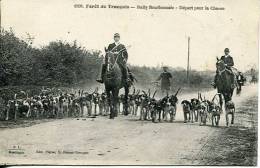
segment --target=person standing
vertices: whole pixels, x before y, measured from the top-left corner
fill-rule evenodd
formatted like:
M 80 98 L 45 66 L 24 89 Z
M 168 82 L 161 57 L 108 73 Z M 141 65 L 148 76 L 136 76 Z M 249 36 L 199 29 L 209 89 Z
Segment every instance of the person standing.
M 168 71 L 168 67 L 164 66 L 163 69 L 163 71 L 157 79 L 156 81 L 161 81 L 161 88 L 162 94 L 169 93 L 169 92 L 171 88 L 171 81 L 170 81 L 172 77 L 171 73 L 169 72 Z

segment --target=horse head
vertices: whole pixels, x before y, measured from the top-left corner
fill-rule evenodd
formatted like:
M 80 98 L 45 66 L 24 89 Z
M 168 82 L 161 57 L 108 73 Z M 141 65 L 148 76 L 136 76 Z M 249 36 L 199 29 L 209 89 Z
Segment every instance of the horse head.
M 216 67 L 218 72 L 223 72 L 226 68 L 225 64 L 223 60 L 217 58 Z
M 117 59 L 116 55 L 109 51 L 107 52 L 106 50 L 107 64 L 108 66 L 107 71 L 112 71 L 113 70 L 116 63 Z

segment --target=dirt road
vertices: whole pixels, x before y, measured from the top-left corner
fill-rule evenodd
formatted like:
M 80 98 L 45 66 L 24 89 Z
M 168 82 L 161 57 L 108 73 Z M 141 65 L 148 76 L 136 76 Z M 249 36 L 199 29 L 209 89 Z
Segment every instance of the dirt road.
M 8 164 L 62 164 L 60 165 L 69 164 L 123 164 L 142 165 L 146 164 L 153 165 L 199 165 L 203 164 L 218 165 L 230 165 L 234 164 L 247 165 L 254 165 L 256 160 L 256 150 L 257 114 L 257 85 L 251 85 L 243 88 L 244 90 L 240 96 L 234 96 L 234 101 L 238 110 L 235 126 L 228 128 L 224 127 L 224 115 L 221 116 L 220 127 L 200 126 L 196 123 L 190 123 L 184 124 L 182 111 L 179 104 L 175 123 L 153 123 L 150 121 L 139 121 L 138 117 L 128 116 L 120 116 L 114 120 L 110 120 L 104 117 L 81 119 L 63 119 L 46 122 L 28 127 L 9 129 L 9 128 L 0 130 L 0 162 Z M 235 154 L 239 151 L 241 155 L 251 150 L 254 150 L 245 156 L 246 159 L 236 160 L 230 158 L 230 154 Z M 183 95 L 180 94 L 179 100 L 194 98 L 198 94 Z M 208 98 L 212 98 L 215 92 L 202 93 Z M 247 117 L 247 112 L 253 113 Z

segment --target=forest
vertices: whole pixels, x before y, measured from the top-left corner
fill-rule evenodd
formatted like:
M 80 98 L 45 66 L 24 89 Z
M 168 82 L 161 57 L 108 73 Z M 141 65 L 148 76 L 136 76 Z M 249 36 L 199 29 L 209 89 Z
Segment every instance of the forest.
M 50 42 L 48 45 L 40 47 L 33 47 L 32 41 L 20 38 L 17 37 L 12 29 L 8 30 L 2 30 L 0 36 L 1 36 L 0 47 L 0 88 L 24 86 L 32 86 L 39 87 L 43 86 L 50 87 L 81 87 L 95 84 L 96 77 L 98 78 L 103 60 L 103 56 L 101 55 L 101 51 L 97 50 L 89 49 L 86 47 L 81 46 L 75 41 L 72 43 L 58 40 Z M 214 75 L 214 71 L 200 71 L 190 70 L 190 82 L 187 81 L 187 73 L 185 69 L 178 67 L 169 67 L 169 71 L 173 74 L 172 83 L 173 87 L 186 86 L 192 87 L 209 88 Z M 152 67 L 128 65 L 138 81 L 135 85 L 140 86 L 145 86 L 152 85 L 162 71 L 161 67 Z

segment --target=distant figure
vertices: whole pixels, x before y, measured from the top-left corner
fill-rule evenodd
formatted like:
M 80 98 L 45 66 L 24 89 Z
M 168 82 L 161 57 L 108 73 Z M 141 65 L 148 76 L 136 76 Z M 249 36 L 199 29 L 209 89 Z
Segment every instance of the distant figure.
M 243 73 L 239 71 L 237 76 L 237 80 L 238 84 L 242 84 L 240 85 L 244 86 L 244 81 L 245 83 L 246 79 L 243 74 Z
M 171 83 L 170 78 L 171 80 L 172 76 L 170 72 L 168 72 L 168 67 L 164 66 L 163 69 L 163 71 L 157 79 L 156 81 L 162 80 L 161 81 L 161 90 L 163 95 L 166 91 L 167 94 L 169 92 L 171 87 Z
M 237 88 L 237 95 L 239 95 L 242 89 L 242 85 L 243 87 L 245 82 L 246 82 L 246 78 L 244 77 L 243 73 L 239 71 L 237 77 L 236 75 L 237 85 L 238 83 Z
M 253 67 L 251 70 L 251 79 L 250 83 L 256 83 L 257 82 L 256 71 Z

